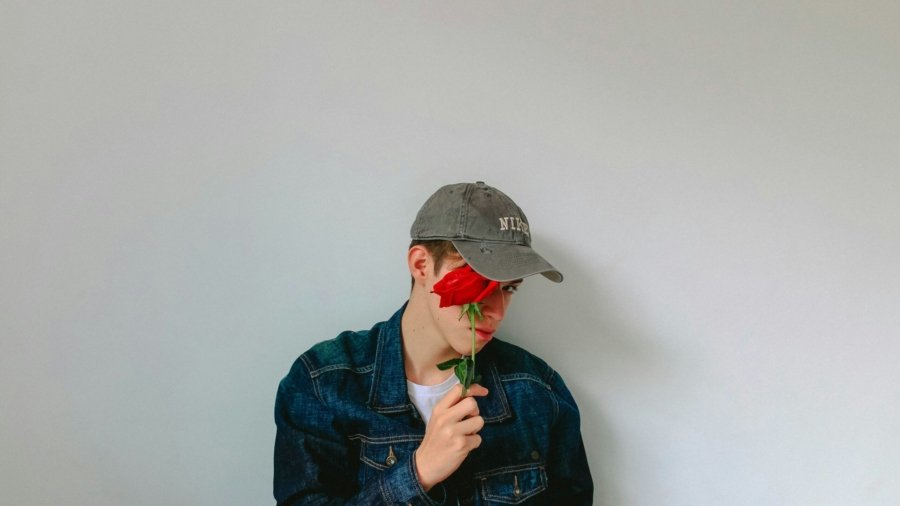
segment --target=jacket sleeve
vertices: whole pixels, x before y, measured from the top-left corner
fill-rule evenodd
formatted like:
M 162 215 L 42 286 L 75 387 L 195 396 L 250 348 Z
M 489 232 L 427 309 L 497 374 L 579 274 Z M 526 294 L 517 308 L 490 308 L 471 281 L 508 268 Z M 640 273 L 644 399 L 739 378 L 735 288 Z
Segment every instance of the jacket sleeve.
M 317 394 L 313 379 L 303 360 L 298 359 L 288 376 L 281 381 L 276 395 L 275 410 L 276 435 L 274 451 L 274 469 L 273 492 L 278 505 L 355 505 L 392 504 L 437 505 L 422 488 L 417 477 L 413 458 L 402 460 L 360 488 L 357 483 L 359 456 L 351 453 L 351 445 L 347 435 L 337 432 L 333 413 Z
M 548 477 L 549 504 L 591 505 L 593 500 L 593 483 L 588 464 L 580 428 L 580 417 L 578 407 L 560 375 L 553 370 L 550 377 L 550 385 L 556 401 L 557 414 L 551 428 L 550 453 L 548 457 L 547 467 Z

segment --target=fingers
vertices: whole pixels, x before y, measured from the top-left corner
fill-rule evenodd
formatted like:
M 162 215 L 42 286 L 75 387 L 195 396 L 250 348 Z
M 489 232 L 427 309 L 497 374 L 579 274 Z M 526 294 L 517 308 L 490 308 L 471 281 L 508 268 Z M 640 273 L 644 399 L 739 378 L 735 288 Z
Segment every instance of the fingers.
M 462 396 L 462 385 L 460 384 L 451 389 L 435 406 L 435 410 L 446 410 L 463 400 L 465 397 Z M 484 396 L 488 395 L 488 390 L 484 387 L 478 384 L 472 384 L 468 390 L 466 397 L 479 396 Z
M 488 395 L 488 389 L 477 383 L 473 383 L 470 387 L 467 392 L 468 396 L 475 396 L 479 397 Z
M 480 446 L 482 441 L 482 436 L 476 433 L 472 434 L 461 435 L 450 440 L 448 440 L 446 448 L 452 455 L 458 457 L 460 461 L 464 459 L 467 455 L 467 454 Z
M 481 445 L 482 439 L 481 435 L 476 434 L 466 436 L 466 443 L 469 449 L 469 451 L 473 450 L 477 448 Z
M 478 416 L 479 412 L 477 405 L 473 399 L 466 399 L 447 410 L 441 411 L 434 410 L 429 424 L 437 427 L 441 426 L 448 427 L 459 422 L 464 419 Z
M 480 431 L 484 425 L 484 419 L 480 416 L 476 416 L 469 418 L 462 421 L 457 424 L 456 429 L 460 433 L 468 436 L 473 435 Z
M 436 404 L 434 409 L 435 411 L 448 409 L 457 403 L 462 399 L 462 385 L 456 385 Z

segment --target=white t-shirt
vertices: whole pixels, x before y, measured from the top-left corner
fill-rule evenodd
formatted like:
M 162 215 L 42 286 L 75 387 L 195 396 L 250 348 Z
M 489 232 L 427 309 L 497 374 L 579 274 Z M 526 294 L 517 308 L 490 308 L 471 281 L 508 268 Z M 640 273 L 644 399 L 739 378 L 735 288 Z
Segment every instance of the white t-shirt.
M 409 396 L 411 400 L 416 407 L 426 424 L 430 419 L 434 406 L 452 389 L 460 382 L 456 375 L 451 373 L 449 377 L 441 383 L 434 385 L 420 385 L 407 380 L 407 387 Z

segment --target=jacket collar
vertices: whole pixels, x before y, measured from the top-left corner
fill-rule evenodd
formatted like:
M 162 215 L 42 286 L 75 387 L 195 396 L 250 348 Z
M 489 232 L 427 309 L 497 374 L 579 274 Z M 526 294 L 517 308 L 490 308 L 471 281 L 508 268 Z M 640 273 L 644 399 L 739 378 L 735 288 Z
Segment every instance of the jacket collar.
M 387 321 L 382 323 L 378 333 L 374 366 L 374 376 L 368 403 L 369 407 L 378 413 L 397 413 L 415 409 L 408 396 L 402 347 L 401 320 L 407 304 L 406 303 Z M 498 422 L 511 418 L 512 413 L 500 379 L 499 373 L 490 353 L 484 353 L 490 345 L 477 355 L 477 367 L 482 376 L 482 383 L 489 391 L 488 396 L 477 398 L 480 413 L 486 423 Z

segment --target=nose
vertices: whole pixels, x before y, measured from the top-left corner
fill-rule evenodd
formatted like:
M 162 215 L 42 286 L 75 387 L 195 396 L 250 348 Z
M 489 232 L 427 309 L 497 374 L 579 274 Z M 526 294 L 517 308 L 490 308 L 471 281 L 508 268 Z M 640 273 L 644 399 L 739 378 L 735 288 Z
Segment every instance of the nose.
M 508 298 L 504 296 L 503 290 L 499 287 L 488 296 L 482 300 L 482 314 L 486 317 L 490 317 L 499 323 L 503 319 L 508 302 Z

